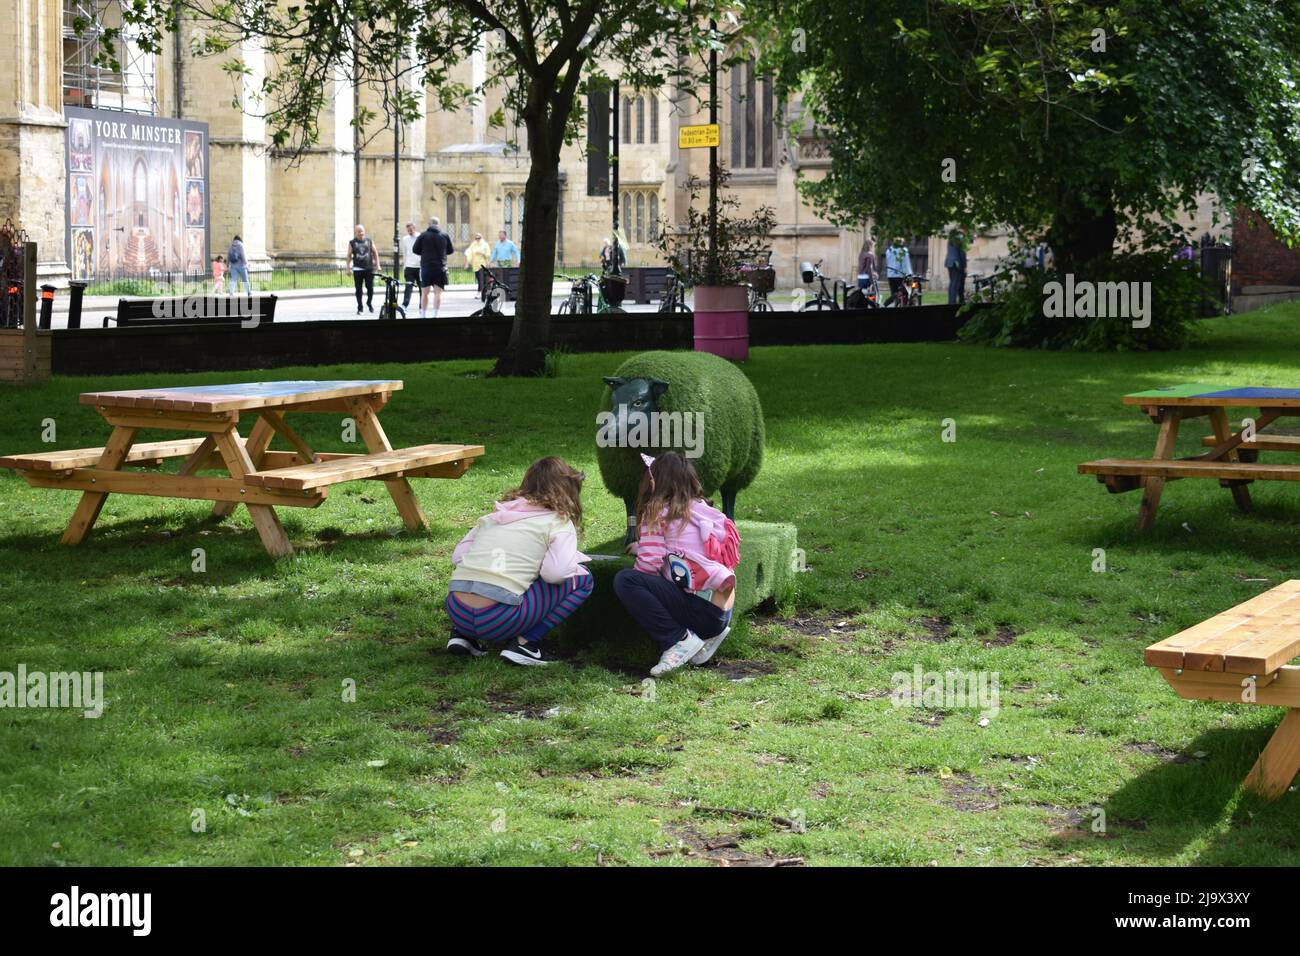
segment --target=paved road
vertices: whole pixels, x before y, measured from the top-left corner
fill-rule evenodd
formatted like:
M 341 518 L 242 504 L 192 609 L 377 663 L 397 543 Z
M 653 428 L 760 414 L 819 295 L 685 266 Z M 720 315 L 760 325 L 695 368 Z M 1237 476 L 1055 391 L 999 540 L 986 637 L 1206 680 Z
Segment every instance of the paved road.
M 358 319 L 354 292 L 350 289 L 330 289 L 326 290 L 302 290 L 277 292 L 276 322 L 306 321 L 328 319 Z M 464 317 L 481 308 L 482 304 L 473 285 L 452 286 L 444 292 L 438 318 Z M 114 296 L 86 297 L 83 304 L 82 327 L 101 327 L 103 315 L 115 315 L 118 297 Z M 67 293 L 60 292 L 56 297 L 52 320 L 53 328 L 67 328 Z M 568 294 L 568 284 L 557 284 L 553 291 L 553 313 Z M 657 304 L 629 304 L 625 310 L 632 312 L 656 312 Z M 418 295 L 413 293 L 408 318 L 419 319 Z M 382 285 L 376 292 L 374 307 L 377 315 L 382 303 Z M 515 303 L 511 302 L 503 307 L 506 314 L 514 314 Z M 365 312 L 362 317 L 369 317 L 373 313 Z

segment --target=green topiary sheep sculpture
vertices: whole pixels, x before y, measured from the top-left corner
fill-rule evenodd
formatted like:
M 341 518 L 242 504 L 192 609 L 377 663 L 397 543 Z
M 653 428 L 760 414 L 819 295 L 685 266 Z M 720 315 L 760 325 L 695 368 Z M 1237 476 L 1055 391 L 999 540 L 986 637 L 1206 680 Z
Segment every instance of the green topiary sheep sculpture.
M 733 363 L 709 353 L 650 351 L 629 358 L 608 378 L 598 417 L 597 456 L 603 482 L 612 493 L 624 500 L 628 516 L 630 541 L 636 497 L 645 466 L 640 453 L 652 456 L 673 449 L 691 460 L 707 495 L 721 491 L 723 512 L 734 519 L 736 493 L 752 484 L 761 467 L 765 440 L 764 417 L 757 393 L 747 377 Z

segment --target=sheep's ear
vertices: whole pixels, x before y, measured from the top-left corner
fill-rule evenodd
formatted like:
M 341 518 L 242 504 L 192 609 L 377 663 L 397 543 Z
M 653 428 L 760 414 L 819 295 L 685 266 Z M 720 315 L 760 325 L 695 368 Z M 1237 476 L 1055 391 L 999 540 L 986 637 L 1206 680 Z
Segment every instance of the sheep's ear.
M 666 392 L 669 388 L 669 383 L 661 380 L 650 380 L 650 387 L 652 396 L 657 397 Z
M 625 379 L 620 377 L 604 377 L 603 382 L 611 388 L 615 389 L 625 384 Z

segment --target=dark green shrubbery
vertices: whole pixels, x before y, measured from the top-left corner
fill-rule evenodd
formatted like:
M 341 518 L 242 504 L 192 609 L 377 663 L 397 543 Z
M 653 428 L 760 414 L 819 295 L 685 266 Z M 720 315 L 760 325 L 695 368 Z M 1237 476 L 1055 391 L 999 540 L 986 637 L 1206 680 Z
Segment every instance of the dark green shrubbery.
M 1096 351 L 1164 350 L 1182 347 L 1195 338 L 1193 323 L 1204 297 L 1212 293 L 1192 263 L 1176 261 L 1163 252 L 1120 254 L 1097 261 L 1073 276 L 1073 288 L 1081 290 L 1080 283 L 1150 283 L 1149 328 L 1133 328 L 1133 314 L 1099 316 L 1096 302 L 1090 315 L 1070 314 L 1070 310 L 1044 309 L 1050 302 L 1066 303 L 1067 276 L 1052 271 L 1036 271 L 1015 282 L 992 307 L 975 311 L 959 333 L 962 340 L 999 346 Z

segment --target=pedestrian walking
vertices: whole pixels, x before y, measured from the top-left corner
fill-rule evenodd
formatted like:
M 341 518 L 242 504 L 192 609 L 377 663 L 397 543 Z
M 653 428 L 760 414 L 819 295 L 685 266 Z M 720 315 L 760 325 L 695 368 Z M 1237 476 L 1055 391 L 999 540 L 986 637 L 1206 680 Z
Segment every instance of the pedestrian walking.
M 909 250 L 902 237 L 895 237 L 892 243 L 886 250 L 885 254 L 887 278 L 890 290 L 890 295 L 884 304 L 888 306 L 896 302 L 903 290 L 904 281 L 907 276 L 912 274 L 912 268 Z
M 481 298 L 487 283 L 486 274 L 486 269 L 491 256 L 491 249 L 481 233 L 476 232 L 473 236 L 473 240 L 467 248 L 465 253 L 467 266 L 476 279 L 478 292 Z
M 455 251 L 450 236 L 439 228 L 440 220 L 436 217 L 430 217 L 428 228 L 417 237 L 412 249 L 420 258 L 420 274 L 421 296 L 420 318 L 426 317 L 430 287 L 434 290 L 434 305 L 432 318 L 436 318 L 440 308 L 443 289 L 449 284 L 446 268 L 448 256 Z
M 226 263 L 223 256 L 217 255 L 213 261 L 212 265 L 213 285 L 213 294 L 221 294 L 224 290 L 224 284 L 226 267 Z
M 413 288 L 419 288 L 420 258 L 415 252 L 413 246 L 418 235 L 414 222 L 407 222 L 405 226 L 406 234 L 400 239 L 400 249 L 402 258 L 404 286 L 402 306 L 404 310 L 408 309 Z
M 248 272 L 245 248 L 240 236 L 236 233 L 227 251 L 226 259 L 230 270 L 232 291 L 237 291 L 241 280 L 246 288 L 247 294 L 251 296 L 252 291 Z
M 519 248 L 512 240 L 507 238 L 507 234 L 504 229 L 498 231 L 498 240 L 492 250 L 490 265 L 501 267 L 510 267 L 518 264 L 521 260 L 521 254 Z
M 953 305 L 963 304 L 964 300 L 964 287 L 966 278 L 967 260 L 964 237 L 960 231 L 954 230 L 950 235 L 948 241 L 945 262 L 949 277 L 948 292 L 948 304 Z
M 362 315 L 362 290 L 364 285 L 366 293 L 366 308 L 373 314 L 374 275 L 378 259 L 373 242 L 366 234 L 365 225 L 357 224 L 354 229 L 354 236 L 347 244 L 347 262 L 353 276 L 358 315 Z

